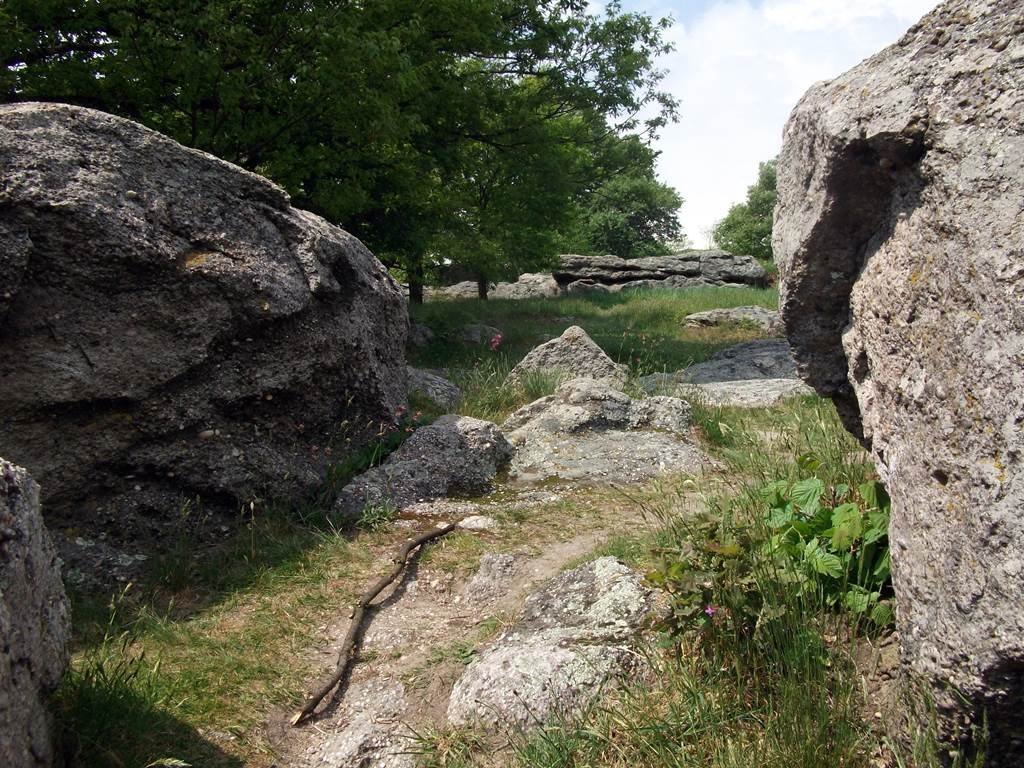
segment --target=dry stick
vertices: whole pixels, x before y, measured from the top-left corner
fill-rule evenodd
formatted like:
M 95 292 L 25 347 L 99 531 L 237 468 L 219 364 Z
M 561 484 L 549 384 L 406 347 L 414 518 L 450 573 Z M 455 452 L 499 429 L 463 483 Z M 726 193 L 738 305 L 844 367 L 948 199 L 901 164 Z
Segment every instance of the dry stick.
M 312 713 L 324 698 L 341 682 L 353 659 L 356 649 L 356 639 L 366 611 L 372 601 L 403 572 L 413 550 L 435 539 L 445 535 L 456 528 L 456 524 L 452 523 L 425 533 L 404 543 L 393 556 L 394 568 L 369 588 L 360 599 L 352 612 L 350 624 L 339 654 L 337 667 L 331 678 L 307 700 L 291 721 L 292 726 L 296 726 Z

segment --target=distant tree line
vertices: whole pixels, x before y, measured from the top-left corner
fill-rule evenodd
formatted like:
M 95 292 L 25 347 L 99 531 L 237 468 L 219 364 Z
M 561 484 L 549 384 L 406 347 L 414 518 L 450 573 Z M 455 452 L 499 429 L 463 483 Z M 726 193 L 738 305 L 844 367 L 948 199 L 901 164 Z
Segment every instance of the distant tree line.
M 776 185 L 776 160 L 760 163 L 757 182 L 748 188 L 746 200 L 731 207 L 725 217 L 715 225 L 712 234 L 713 241 L 720 248 L 735 253 L 753 256 L 763 261 L 773 261 L 772 240 L 773 212 L 777 198 Z
M 663 36 L 670 22 L 624 11 L 612 1 L 602 14 L 589 13 L 587 0 L 5 0 L 0 6 L 0 100 L 58 100 L 93 107 L 137 120 L 180 141 L 267 176 L 287 188 L 295 202 L 350 230 L 409 283 L 412 300 L 422 300 L 422 286 L 441 267 L 452 262 L 474 273 L 479 283 L 549 266 L 561 251 L 613 252 L 627 257 L 651 254 L 680 235 L 676 214 L 682 200 L 656 178 L 650 138 L 677 113 L 675 101 L 661 90 L 656 57 L 670 49 Z

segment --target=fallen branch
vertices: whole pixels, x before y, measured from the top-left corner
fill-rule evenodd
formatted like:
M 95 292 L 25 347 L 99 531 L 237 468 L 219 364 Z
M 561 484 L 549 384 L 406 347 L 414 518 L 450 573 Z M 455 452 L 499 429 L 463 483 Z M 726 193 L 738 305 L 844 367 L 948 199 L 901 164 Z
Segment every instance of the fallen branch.
M 339 653 L 336 670 L 327 682 L 306 700 L 304 704 L 291 721 L 292 726 L 296 726 L 312 713 L 320 703 L 343 679 L 355 655 L 357 637 L 367 609 L 373 600 L 404 571 L 412 552 L 422 545 L 447 534 L 456 528 L 456 524 L 452 523 L 442 527 L 428 531 L 404 543 L 396 552 L 392 559 L 394 566 L 391 571 L 376 582 L 362 595 L 353 610 L 347 633 Z

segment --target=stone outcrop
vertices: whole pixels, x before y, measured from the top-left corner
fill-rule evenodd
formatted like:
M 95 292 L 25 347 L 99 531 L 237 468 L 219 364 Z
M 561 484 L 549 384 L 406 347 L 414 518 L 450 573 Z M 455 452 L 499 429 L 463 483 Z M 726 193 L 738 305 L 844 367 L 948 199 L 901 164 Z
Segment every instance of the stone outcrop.
M 994 766 L 1024 765 L 1024 516 L 1024 220 L 1020 196 L 1024 185 L 1024 7 L 1016 0 L 955 0 L 941 4 L 898 42 L 831 82 L 816 85 L 800 101 L 787 124 L 779 171 L 774 248 L 780 270 L 782 314 L 801 375 L 820 392 L 835 399 L 849 427 L 869 445 L 894 502 L 890 535 L 901 644 L 908 668 L 932 683 L 947 735 L 965 736 L 956 719 L 987 716 L 989 761 Z M 950 687 L 967 698 L 961 705 Z
M 742 306 L 729 308 L 719 308 L 691 314 L 684 318 L 684 325 L 692 327 L 712 327 L 730 324 L 747 324 L 756 326 L 770 336 L 778 336 L 783 334 L 783 328 L 781 318 L 777 310 L 768 309 L 760 306 Z
M 509 478 L 517 485 L 555 479 L 593 483 L 634 482 L 671 472 L 699 472 L 703 457 L 688 439 L 691 411 L 687 403 L 675 397 L 657 397 L 635 400 L 606 383 L 587 378 L 578 378 L 563 383 L 552 396 L 542 398 L 514 412 L 501 427 L 517 450 L 509 471 Z
M 512 370 L 507 378 L 508 383 L 517 381 L 527 373 L 533 371 L 565 378 L 585 377 L 620 385 L 628 379 L 629 372 L 627 367 L 616 363 L 578 326 L 571 326 L 558 337 L 540 345 L 527 354 Z
M 490 298 L 501 299 L 517 299 L 544 298 L 558 296 L 559 288 L 552 275 L 543 273 L 525 273 L 520 275 L 516 282 L 499 282 L 490 294 Z
M 427 426 L 420 428 L 379 466 L 362 474 L 342 489 L 334 510 L 341 517 L 350 519 L 359 515 L 366 506 L 388 504 L 400 510 L 420 501 L 427 501 L 453 495 L 478 495 L 489 491 L 497 474 L 510 460 L 514 450 L 499 429 L 492 423 L 469 417 L 446 415 Z
M 25 470 L 0 458 L 0 640 L 0 765 L 16 768 L 43 768 L 55 762 L 54 730 L 47 700 L 59 683 L 67 663 L 70 634 L 69 607 L 60 575 L 60 563 L 43 523 L 39 502 L 39 488 Z
M 559 266 L 552 274 L 563 292 L 574 293 L 603 290 L 598 285 L 605 290 L 615 291 L 630 288 L 661 287 L 683 288 L 713 285 L 736 285 L 767 286 L 767 273 L 752 257 L 736 255 L 720 250 L 689 250 L 670 255 L 626 260 L 616 256 L 563 255 Z
M 340 445 L 360 446 L 394 415 L 405 399 L 406 308 L 398 286 L 361 242 L 317 216 L 291 207 L 286 192 L 265 179 L 173 141 L 128 120 L 68 105 L 27 103 L 0 106 L 0 274 L 0 452 L 29 469 L 43 487 L 48 521 L 104 529 L 113 537 L 160 535 L 161 520 L 179 527 L 181 498 L 196 498 L 237 511 L 239 501 L 308 492 L 320 484 Z
M 572 716 L 598 695 L 604 686 L 638 665 L 635 649 L 639 632 L 654 603 L 651 591 L 644 586 L 642 577 L 611 557 L 603 557 L 564 573 L 527 598 L 519 621 L 469 665 L 452 689 L 448 711 L 449 722 L 457 726 L 474 725 L 492 729 L 512 727 L 533 728 L 559 716 Z

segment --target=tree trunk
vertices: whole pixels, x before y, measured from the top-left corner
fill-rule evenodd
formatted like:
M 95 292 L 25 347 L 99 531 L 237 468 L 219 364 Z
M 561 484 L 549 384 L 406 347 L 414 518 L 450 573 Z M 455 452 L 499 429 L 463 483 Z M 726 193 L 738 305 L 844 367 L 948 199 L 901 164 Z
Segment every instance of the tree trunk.
M 478 273 L 476 277 L 478 292 L 478 298 L 482 300 L 488 300 L 488 292 L 489 284 L 485 275 Z
M 409 298 L 411 303 L 421 305 L 424 300 L 424 276 L 421 258 L 417 257 L 411 260 L 408 268 Z

